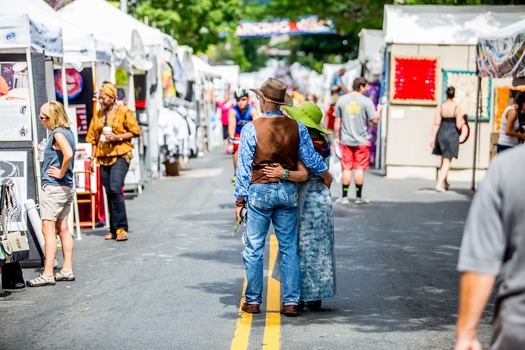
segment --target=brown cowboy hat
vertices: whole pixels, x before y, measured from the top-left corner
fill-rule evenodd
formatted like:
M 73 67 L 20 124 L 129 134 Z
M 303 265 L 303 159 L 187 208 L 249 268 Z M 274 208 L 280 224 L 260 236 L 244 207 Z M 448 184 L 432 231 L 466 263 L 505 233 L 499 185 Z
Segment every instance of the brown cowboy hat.
M 286 92 L 286 84 L 279 80 L 275 78 L 270 77 L 265 81 L 259 89 L 249 89 L 252 91 L 258 96 L 269 102 L 282 105 L 293 106 L 293 100 Z

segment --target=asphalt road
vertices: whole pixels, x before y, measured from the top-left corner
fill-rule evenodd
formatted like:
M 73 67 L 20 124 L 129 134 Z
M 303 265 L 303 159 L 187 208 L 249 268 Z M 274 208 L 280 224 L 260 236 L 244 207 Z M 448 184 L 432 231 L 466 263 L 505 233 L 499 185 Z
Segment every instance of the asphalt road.
M 233 188 L 228 181 L 232 174 L 231 158 L 217 150 L 202 158 L 190 160 L 188 169 L 179 177 L 162 179 L 148 185 L 140 196 L 126 202 L 130 224 L 130 239 L 126 242 L 104 241 L 105 230 L 83 230 L 83 239 L 75 241 L 74 267 L 77 278 L 75 282 L 60 282 L 55 286 L 26 289 L 0 301 L 0 349 L 230 349 L 238 321 L 244 274 L 240 236 L 231 237 L 234 220 Z M 337 297 L 324 302 L 322 311 L 306 311 L 296 318 L 281 317 L 280 322 L 280 349 L 449 349 L 453 347 L 457 307 L 458 275 L 455 269 L 463 227 L 471 198 L 467 183 L 453 183 L 450 191 L 444 194 L 433 191 L 434 182 L 421 180 L 388 180 L 371 171 L 365 181 L 364 193 L 373 203 L 363 206 L 334 204 L 337 269 Z M 248 349 L 272 348 L 262 343 L 266 326 L 264 308 L 262 314 L 252 316 Z M 487 346 L 490 335 L 490 311 L 485 314 L 480 330 L 482 341 Z M 40 269 L 24 269 L 24 277 L 28 279 L 38 275 Z M 332 191 L 335 199 L 341 194 L 340 184 L 334 184 Z

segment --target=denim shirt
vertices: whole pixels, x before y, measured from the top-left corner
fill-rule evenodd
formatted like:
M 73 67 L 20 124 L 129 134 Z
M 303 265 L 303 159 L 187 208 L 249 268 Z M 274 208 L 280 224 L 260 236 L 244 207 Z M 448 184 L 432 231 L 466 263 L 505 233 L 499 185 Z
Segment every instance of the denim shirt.
M 236 174 L 236 184 L 234 194 L 235 198 L 243 198 L 248 196 L 248 189 L 250 185 L 252 166 L 255 150 L 257 143 L 257 137 L 255 128 L 251 122 L 242 129 L 241 134 L 240 147 L 238 153 L 238 162 Z M 323 159 L 315 150 L 307 129 L 304 125 L 298 122 L 300 139 L 299 150 L 299 158 L 314 175 L 319 175 L 328 169 Z
M 42 173 L 42 185 L 64 186 L 73 187 L 73 177 L 74 155 L 76 147 L 72 131 L 68 128 L 59 127 L 53 130 L 44 151 L 44 157 Z M 52 165 L 60 169 L 62 165 L 63 157 L 62 151 L 53 149 L 52 145 L 53 145 L 55 133 L 59 133 L 65 136 L 73 152 L 73 158 L 63 178 L 59 179 L 53 177 L 47 174 L 47 172 Z

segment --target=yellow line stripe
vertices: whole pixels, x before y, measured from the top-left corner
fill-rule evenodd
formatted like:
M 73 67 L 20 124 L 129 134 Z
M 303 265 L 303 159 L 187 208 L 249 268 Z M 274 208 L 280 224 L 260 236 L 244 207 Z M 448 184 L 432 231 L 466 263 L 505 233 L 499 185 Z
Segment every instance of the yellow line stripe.
M 248 349 L 250 333 L 252 322 L 252 313 L 246 313 L 241 310 L 242 305 L 245 301 L 244 296 L 244 292 L 246 288 L 247 282 L 245 277 L 243 285 L 243 296 L 241 299 L 239 309 L 239 317 L 237 321 L 236 328 L 234 333 L 234 337 L 231 344 L 231 350 L 243 350 Z
M 275 234 L 270 236 L 269 268 L 268 277 L 268 286 L 266 318 L 263 342 L 263 350 L 280 350 L 280 324 L 281 318 L 280 313 L 280 283 L 271 277 L 273 271 L 275 259 L 278 249 L 278 244 Z

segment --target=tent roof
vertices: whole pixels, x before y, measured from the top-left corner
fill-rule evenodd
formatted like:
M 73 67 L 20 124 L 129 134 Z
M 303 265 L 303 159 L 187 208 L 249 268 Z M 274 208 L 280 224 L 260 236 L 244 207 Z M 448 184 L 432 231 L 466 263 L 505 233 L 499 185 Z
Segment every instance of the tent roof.
M 45 24 L 32 16 L 26 14 L 16 13 L 5 13 L 8 11 L 0 13 L 0 32 L 3 33 L 0 38 L 0 49 L 21 49 L 32 48 L 35 52 L 44 53 L 49 56 L 62 57 L 63 55 L 62 29 L 53 25 Z
M 522 20 L 502 28 L 498 29 L 497 31 L 486 34 L 481 36 L 480 39 L 492 40 L 493 39 L 501 39 L 519 34 L 520 33 L 525 33 L 525 19 Z
M 475 45 L 477 37 L 523 19 L 525 11 L 525 6 L 521 5 L 517 6 L 508 5 L 502 6 L 448 6 L 426 5 L 405 6 L 395 5 L 385 5 L 383 27 L 386 42 L 397 44 L 430 44 Z
M 128 15 L 104 0 L 75 0 L 58 11 L 64 20 L 86 29 L 95 35 L 96 39 L 109 40 L 117 48 L 125 48 L 131 52 L 132 46 L 131 31 L 135 30 L 139 33 L 143 44 L 150 46 L 163 44 L 162 33 L 157 29 L 148 26 Z
M 360 39 L 358 59 L 362 63 L 375 60 L 377 57 L 382 58 L 382 50 L 385 45 L 385 33 L 381 30 L 362 29 L 359 34 Z
M 17 0 L 15 5 L 12 0 L 0 0 L 0 7 L 7 12 L 19 13 L 22 14 L 27 13 L 29 17 L 47 25 L 62 27 L 63 37 L 64 62 L 77 62 L 94 61 L 96 57 L 95 41 L 91 34 L 82 30 L 81 29 L 61 20 L 60 16 L 43 0 Z

